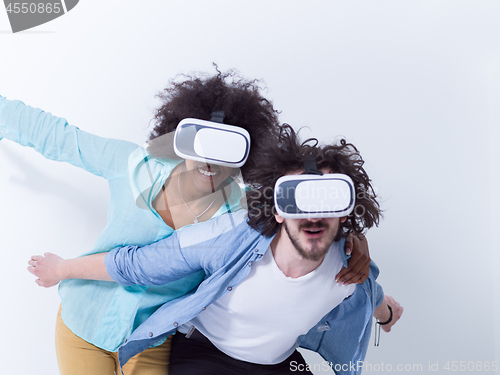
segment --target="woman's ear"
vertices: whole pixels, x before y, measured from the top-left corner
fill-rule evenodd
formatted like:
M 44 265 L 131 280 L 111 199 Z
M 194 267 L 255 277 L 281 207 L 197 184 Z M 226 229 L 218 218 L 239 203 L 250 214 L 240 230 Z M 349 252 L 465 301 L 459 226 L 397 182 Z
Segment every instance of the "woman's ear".
M 284 218 L 279 215 L 280 214 L 275 213 L 275 220 L 280 224 L 282 224 L 284 222 Z

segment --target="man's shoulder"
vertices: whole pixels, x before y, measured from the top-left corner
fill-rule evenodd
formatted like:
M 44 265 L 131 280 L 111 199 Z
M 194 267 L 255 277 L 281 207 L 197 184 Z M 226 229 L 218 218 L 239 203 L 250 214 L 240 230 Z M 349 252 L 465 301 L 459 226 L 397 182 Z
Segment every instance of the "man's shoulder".
M 237 239 L 249 239 L 262 236 L 247 224 L 247 211 L 243 209 L 238 211 L 224 214 L 205 222 L 184 227 L 177 231 L 180 246 L 184 248 L 203 243 L 226 241 L 229 243 Z
M 258 255 L 266 251 L 272 238 L 267 238 L 248 225 L 247 218 L 245 210 L 241 210 L 234 213 L 228 213 L 205 222 L 182 228 L 175 233 L 179 247 L 184 257 L 188 259 L 194 259 L 202 264 L 205 271 L 210 270 L 217 270 L 226 265 L 243 261 L 248 258 L 251 254 Z

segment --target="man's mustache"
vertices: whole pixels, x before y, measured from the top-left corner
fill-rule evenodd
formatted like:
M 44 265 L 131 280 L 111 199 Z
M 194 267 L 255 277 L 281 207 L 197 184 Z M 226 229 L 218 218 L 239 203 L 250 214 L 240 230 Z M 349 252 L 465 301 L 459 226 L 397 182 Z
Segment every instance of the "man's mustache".
M 318 229 L 326 229 L 329 227 L 327 223 L 323 221 L 320 221 L 316 222 L 308 222 L 304 223 L 299 226 L 299 230 Z

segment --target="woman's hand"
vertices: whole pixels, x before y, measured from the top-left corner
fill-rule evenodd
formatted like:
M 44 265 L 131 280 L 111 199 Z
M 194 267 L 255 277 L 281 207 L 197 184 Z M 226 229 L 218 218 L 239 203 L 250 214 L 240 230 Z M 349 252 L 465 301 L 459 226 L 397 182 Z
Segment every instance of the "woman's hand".
M 351 284 L 355 283 L 360 284 L 364 282 L 369 276 L 370 262 L 371 262 L 367 240 L 362 234 L 356 235 L 351 234 L 346 238 L 344 251 L 347 255 L 351 254 L 351 257 L 348 262 L 348 266 L 346 268 L 342 268 L 340 272 L 336 275 L 336 280 L 338 283 Z
M 39 285 L 46 288 L 54 286 L 58 284 L 62 279 L 59 274 L 59 266 L 64 260 L 60 257 L 54 254 L 48 252 L 43 255 L 38 255 L 32 256 L 28 263 L 29 264 L 28 271 L 39 278 L 34 281 Z

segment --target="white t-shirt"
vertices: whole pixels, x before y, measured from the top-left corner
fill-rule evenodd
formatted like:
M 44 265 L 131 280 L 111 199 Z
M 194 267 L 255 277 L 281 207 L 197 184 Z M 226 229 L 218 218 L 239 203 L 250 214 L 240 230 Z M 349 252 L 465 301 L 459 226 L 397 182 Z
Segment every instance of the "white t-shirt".
M 254 263 L 248 276 L 242 283 L 226 294 L 193 319 L 191 323 L 219 349 L 231 357 L 248 362 L 263 364 L 273 364 L 280 363 L 293 353 L 298 336 L 306 333 L 345 298 L 354 292 L 355 285 L 342 286 L 335 282 L 335 276 L 340 270 L 342 266 L 338 243 L 334 242 L 327 253 L 321 265 L 311 272 L 299 278 L 286 277 L 276 264 L 270 248 L 260 261 Z M 186 332 L 185 326 L 179 331 Z

